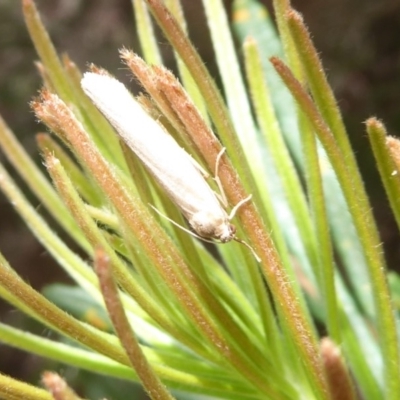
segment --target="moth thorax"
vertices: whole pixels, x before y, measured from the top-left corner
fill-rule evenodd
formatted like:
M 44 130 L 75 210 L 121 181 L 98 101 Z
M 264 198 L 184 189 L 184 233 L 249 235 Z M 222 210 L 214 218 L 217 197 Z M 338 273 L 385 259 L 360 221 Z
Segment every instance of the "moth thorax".
M 235 237 L 236 229 L 234 225 L 230 224 L 229 220 L 227 215 L 221 214 L 217 216 L 208 212 L 201 211 L 193 214 L 189 222 L 192 227 L 196 233 L 200 236 L 204 238 L 211 239 L 215 239 L 220 241 L 224 243 L 231 241 Z

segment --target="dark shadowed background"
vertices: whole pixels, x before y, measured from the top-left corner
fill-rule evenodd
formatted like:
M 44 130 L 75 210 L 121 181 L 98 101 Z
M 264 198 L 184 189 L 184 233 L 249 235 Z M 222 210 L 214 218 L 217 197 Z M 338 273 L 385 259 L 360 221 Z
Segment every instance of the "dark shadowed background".
M 384 121 L 391 135 L 398 136 L 400 125 L 400 0 L 298 0 L 291 3 L 303 13 L 336 94 L 370 194 L 390 268 L 396 269 L 400 259 L 399 235 L 380 185 L 373 161 L 371 157 L 363 123 L 372 114 Z M 133 22 L 133 16 L 129 0 L 37 0 L 36 4 L 59 52 L 67 52 L 80 68 L 84 70 L 87 63 L 92 62 L 109 70 L 128 83 L 127 71 L 123 69 L 118 57 L 118 48 L 124 46 L 139 50 Z M 41 130 L 27 104 L 40 88 L 40 80 L 33 63 L 37 58 L 23 22 L 20 2 L 16 0 L 0 0 L 0 113 L 35 159 L 40 163 L 35 144 L 35 133 Z M 61 271 L 31 235 L 6 199 L 0 193 L 0 250 L 23 278 L 38 288 L 50 281 L 65 279 Z M 214 76 L 218 79 L 200 0 L 183 0 L 192 38 Z M 0 345 L 0 371 L 22 379 L 38 380 L 37 370 L 52 367 L 33 357 Z M 22 322 L 21 314 L 0 301 L 1 319 L 13 325 L 28 324 L 30 329 L 45 335 L 51 335 L 38 326 L 26 321 Z M 0 161 L 8 165 L 1 153 Z M 34 206 L 41 207 L 38 203 L 33 200 Z M 166 60 L 170 57 L 166 48 Z M 225 1 L 228 8 L 232 2 Z

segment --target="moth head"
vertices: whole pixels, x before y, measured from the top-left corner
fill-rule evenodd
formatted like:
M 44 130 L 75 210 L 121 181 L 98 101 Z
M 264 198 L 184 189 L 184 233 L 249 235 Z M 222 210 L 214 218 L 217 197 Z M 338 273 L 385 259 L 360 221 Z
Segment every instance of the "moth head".
M 208 241 L 211 239 L 217 240 L 224 243 L 234 240 L 246 246 L 253 254 L 258 263 L 262 261 L 250 245 L 244 241 L 236 237 L 236 227 L 230 223 L 228 215 L 224 215 L 222 214 L 217 217 L 213 214 L 204 211 L 193 214 L 190 219 L 189 222 L 198 237 Z
M 223 214 L 216 216 L 207 212 L 200 212 L 193 214 L 189 221 L 190 224 L 196 234 L 203 238 L 208 239 L 214 239 L 219 241 L 223 243 L 229 242 L 235 238 L 236 229 L 235 226 L 230 223 L 227 215 L 223 215 Z
M 226 243 L 234 239 L 235 237 L 236 231 L 236 227 L 232 224 L 227 221 L 224 222 L 224 223 L 217 227 L 217 228 L 214 233 L 214 238 L 222 242 L 222 243 Z

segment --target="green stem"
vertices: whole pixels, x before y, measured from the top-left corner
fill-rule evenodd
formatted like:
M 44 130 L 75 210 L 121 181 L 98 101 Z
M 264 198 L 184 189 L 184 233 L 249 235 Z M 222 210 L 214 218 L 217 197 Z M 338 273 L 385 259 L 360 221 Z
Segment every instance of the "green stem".
M 0 397 L 5 400 L 17 400 L 21 399 L 40 400 L 54 400 L 51 394 L 43 389 L 38 388 L 4 375 L 0 373 Z
M 398 226 L 400 227 L 400 184 L 398 172 L 398 169 L 394 161 L 390 152 L 386 141 L 387 137 L 387 133 L 383 124 L 375 118 L 371 118 L 366 121 L 367 131 L 380 175 L 383 183 L 393 212 Z
M 167 390 L 158 377 L 145 356 L 133 331 L 127 317 L 119 295 L 117 286 L 113 278 L 110 260 L 107 254 L 102 249 L 97 249 L 95 256 L 95 266 L 96 272 L 99 278 L 101 288 L 105 303 L 117 335 L 128 357 L 150 398 L 156 400 L 173 400 L 174 398 Z
M 69 337 L 75 341 L 80 343 L 125 365 L 129 365 L 126 357 L 119 347 L 111 343 L 102 335 L 97 334 L 94 329 L 89 329 L 78 321 L 58 308 L 24 282 L 15 274 L 2 266 L 0 269 L 0 285 L 12 293 L 18 293 L 19 298 L 44 322 L 53 329 Z
M 61 202 L 54 189 L 44 175 L 23 148 L 0 115 L 0 145 L 4 153 L 32 191 L 60 225 L 88 254 L 90 247 L 77 226 L 76 222 L 69 216 L 65 205 Z
M 255 188 L 248 169 L 244 160 L 243 150 L 238 141 L 230 116 L 223 99 L 215 83 L 197 52 L 185 33 L 184 33 L 176 20 L 160 0 L 145 0 L 153 15 L 176 52 L 177 52 L 186 65 L 197 85 L 203 97 L 210 115 L 218 133 L 223 140 L 224 144 L 227 148 L 229 155 L 238 169 L 241 176 L 242 176 L 247 188 L 252 187 L 251 193 L 255 193 Z M 215 158 L 213 164 L 215 163 Z
M 320 283 L 321 290 L 320 294 L 324 301 L 326 322 L 331 339 L 337 344 L 341 343 L 339 315 L 335 284 L 335 267 L 329 225 L 325 203 L 326 199 L 323 191 L 321 171 L 325 157 L 319 156 L 316 139 L 313 133 L 311 125 L 303 116 L 303 129 L 301 129 L 304 158 L 308 193 L 314 224 L 316 235 L 318 239 L 318 265 L 317 278 Z
M 364 251 L 370 276 L 376 311 L 376 317 L 379 335 L 379 339 L 382 351 L 388 399 L 400 399 L 400 369 L 396 325 L 385 274 L 384 260 L 380 251 L 381 244 L 378 238 L 375 225 L 372 219 L 370 208 L 362 183 L 358 178 L 359 174 L 354 175 L 345 162 L 346 158 L 340 150 L 329 128 L 318 111 L 308 94 L 292 74 L 290 70 L 279 60 L 273 57 L 272 62 L 278 72 L 292 93 L 302 110 L 307 116 L 326 151 L 344 194 Z

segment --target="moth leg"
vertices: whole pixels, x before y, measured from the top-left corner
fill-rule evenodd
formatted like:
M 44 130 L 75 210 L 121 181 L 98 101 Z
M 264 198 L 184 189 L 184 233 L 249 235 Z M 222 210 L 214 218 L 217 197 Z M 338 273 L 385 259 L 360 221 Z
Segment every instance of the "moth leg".
M 241 200 L 234 206 L 229 215 L 229 220 L 233 219 L 238 209 L 244 204 L 251 200 L 252 196 L 251 193 L 249 196 Z
M 215 171 L 215 175 L 214 180 L 215 180 L 220 191 L 220 193 L 221 194 L 215 193 L 217 197 L 225 208 L 226 208 L 228 204 L 226 196 L 221 182 L 219 178 L 219 165 L 222 157 L 226 150 L 226 148 L 222 148 L 222 149 L 219 153 L 216 159 Z M 244 199 L 240 201 L 234 206 L 229 215 L 229 220 L 233 219 L 238 209 L 252 198 L 252 195 L 250 195 Z
M 221 160 L 222 157 L 226 150 L 225 146 L 218 154 L 216 159 L 215 166 L 215 173 L 214 180 L 216 183 L 220 192 L 221 193 L 215 193 L 217 197 L 223 206 L 226 208 L 228 204 L 226 196 L 221 182 L 219 178 L 219 167 Z

